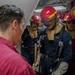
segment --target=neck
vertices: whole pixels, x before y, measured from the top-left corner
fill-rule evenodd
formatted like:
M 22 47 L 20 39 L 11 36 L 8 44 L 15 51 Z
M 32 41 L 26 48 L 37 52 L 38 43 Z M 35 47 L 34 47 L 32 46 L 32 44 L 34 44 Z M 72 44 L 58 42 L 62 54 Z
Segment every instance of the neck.
M 11 42 L 12 42 L 11 37 L 10 39 L 10 34 L 6 31 L 4 32 L 0 31 L 0 37 L 2 37 Z

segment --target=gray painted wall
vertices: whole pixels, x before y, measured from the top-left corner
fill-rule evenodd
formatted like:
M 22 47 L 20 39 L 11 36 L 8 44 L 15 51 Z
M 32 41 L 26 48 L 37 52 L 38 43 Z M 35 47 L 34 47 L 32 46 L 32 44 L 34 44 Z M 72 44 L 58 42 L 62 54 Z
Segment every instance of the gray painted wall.
M 19 7 L 24 11 L 25 15 L 25 25 L 27 23 L 33 12 L 37 5 L 39 1 L 40 0 L 0 0 L 0 5 L 9 4 L 13 4 L 17 6 L 18 7 Z M 20 50 L 21 47 L 20 42 L 17 46 L 17 48 L 20 54 L 21 51 Z M 24 26 L 24 28 L 25 28 L 25 27 Z

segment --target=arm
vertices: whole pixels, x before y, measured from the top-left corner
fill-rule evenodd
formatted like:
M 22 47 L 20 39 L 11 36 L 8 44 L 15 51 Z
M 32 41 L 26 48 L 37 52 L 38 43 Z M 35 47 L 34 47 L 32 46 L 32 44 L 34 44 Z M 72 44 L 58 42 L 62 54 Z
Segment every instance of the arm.
M 72 58 L 72 48 L 71 39 L 72 39 L 70 35 L 69 34 L 65 32 L 63 38 L 64 46 L 62 51 L 60 60 L 60 64 L 56 70 L 51 74 L 54 75 L 60 75 L 64 74 L 67 70 L 69 65 L 68 65 L 70 62 Z
M 22 41 L 24 41 L 26 36 L 29 32 L 28 31 L 26 27 L 22 35 Z
M 61 58 L 62 56 L 61 61 L 64 61 L 68 63 L 71 62 L 72 56 L 72 45 L 71 41 L 72 39 L 70 35 L 70 34 L 65 32 L 64 37 L 63 35 L 64 46 L 62 54 Z

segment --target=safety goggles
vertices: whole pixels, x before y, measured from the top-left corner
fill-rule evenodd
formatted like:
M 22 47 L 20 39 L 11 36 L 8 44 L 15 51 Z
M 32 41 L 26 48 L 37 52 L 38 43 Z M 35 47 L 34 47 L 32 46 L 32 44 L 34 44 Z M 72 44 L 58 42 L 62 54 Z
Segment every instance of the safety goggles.
M 32 24 L 37 24 L 35 25 L 39 26 L 44 24 L 40 22 L 41 23 L 37 22 L 32 22 Z
M 32 22 L 32 24 L 37 24 L 35 25 L 39 26 L 39 23 L 37 22 Z
M 54 19 L 53 17 L 52 19 L 48 19 L 42 20 L 42 22 L 44 25 L 48 25 L 52 23 Z

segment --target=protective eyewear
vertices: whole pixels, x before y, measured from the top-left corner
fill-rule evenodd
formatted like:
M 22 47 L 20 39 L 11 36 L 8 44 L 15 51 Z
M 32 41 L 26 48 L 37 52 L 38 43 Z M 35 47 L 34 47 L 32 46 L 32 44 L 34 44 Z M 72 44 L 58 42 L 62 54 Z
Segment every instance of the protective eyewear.
M 39 22 L 32 22 L 32 24 L 36 24 L 38 26 L 43 25 L 43 23 Z
M 41 22 L 45 25 L 47 25 L 53 22 L 53 18 L 49 20 L 47 19 L 46 21 L 46 19 Z
M 37 24 L 35 25 L 39 26 L 39 23 L 37 22 L 32 22 L 32 24 Z

